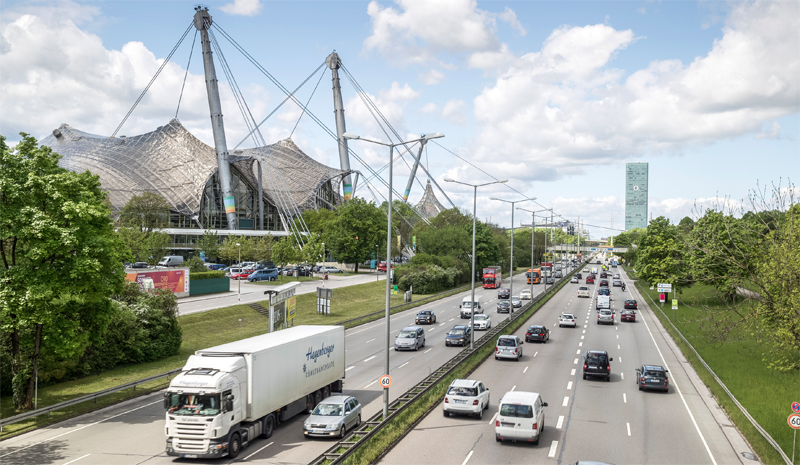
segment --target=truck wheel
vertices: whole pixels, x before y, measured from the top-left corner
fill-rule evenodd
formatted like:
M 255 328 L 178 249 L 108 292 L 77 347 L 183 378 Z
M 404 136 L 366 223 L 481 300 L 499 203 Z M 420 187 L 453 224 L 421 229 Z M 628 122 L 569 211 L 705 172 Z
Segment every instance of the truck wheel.
M 331 393 L 330 388 L 331 387 L 327 386 L 323 388 L 323 392 L 322 393 L 323 399 L 330 397 Z
M 228 448 L 229 452 L 228 454 L 229 458 L 235 458 L 239 455 L 241 448 L 241 441 L 240 437 L 238 433 L 234 433 L 231 437 Z
M 264 418 L 264 423 L 261 438 L 267 439 L 271 437 L 274 431 L 275 426 L 275 422 L 274 418 L 271 414 Z
M 316 390 L 314 394 L 314 407 L 316 407 L 322 400 L 322 390 Z

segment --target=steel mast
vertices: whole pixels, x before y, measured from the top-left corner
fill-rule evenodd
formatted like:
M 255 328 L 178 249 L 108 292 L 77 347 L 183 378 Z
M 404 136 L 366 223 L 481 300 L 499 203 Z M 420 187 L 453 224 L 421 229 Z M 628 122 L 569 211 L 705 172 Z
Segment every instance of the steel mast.
M 341 170 L 350 172 L 350 164 L 347 140 L 342 136 L 346 131 L 343 103 L 340 81 L 338 71 L 341 65 L 340 59 L 337 53 L 333 51 L 326 59 L 326 64 L 332 71 L 332 79 L 334 103 L 334 109 L 338 143 Z M 345 201 L 350 200 L 355 191 L 355 187 L 352 182 L 349 172 L 344 178 L 343 192 Z
M 218 173 L 229 230 L 237 230 L 238 226 L 235 201 L 231 187 L 231 179 L 229 159 L 224 128 L 218 85 L 208 33 L 208 29 L 213 22 L 207 8 L 197 7 L 194 17 L 194 25 L 201 34 L 201 39 L 205 77 L 214 140 L 218 165 Z

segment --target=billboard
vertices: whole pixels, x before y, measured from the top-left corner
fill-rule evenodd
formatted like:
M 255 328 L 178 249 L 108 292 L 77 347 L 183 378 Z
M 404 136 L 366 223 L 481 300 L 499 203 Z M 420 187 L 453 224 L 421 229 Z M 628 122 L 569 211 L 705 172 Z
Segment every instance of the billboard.
M 146 279 L 151 279 L 153 284 L 156 289 L 168 289 L 176 294 L 189 293 L 189 273 L 188 269 L 175 269 L 169 270 L 150 271 L 134 273 L 126 273 L 126 280 L 138 283 L 140 288 L 144 289 Z
M 625 230 L 629 230 L 635 228 L 646 228 L 648 224 L 648 199 L 649 165 L 645 162 L 637 162 L 635 163 L 626 163 L 625 207 Z

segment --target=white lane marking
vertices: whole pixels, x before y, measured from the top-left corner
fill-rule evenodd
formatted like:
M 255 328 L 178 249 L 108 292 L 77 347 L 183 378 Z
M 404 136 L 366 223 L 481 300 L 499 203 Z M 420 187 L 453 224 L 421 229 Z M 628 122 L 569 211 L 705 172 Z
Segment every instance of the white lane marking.
M 523 374 L 526 373 L 526 372 L 529 367 L 527 365 L 523 371 Z
M 511 391 L 514 391 L 516 387 L 516 385 L 514 385 L 511 389 Z
M 616 338 L 619 339 L 619 335 L 617 333 Z
M 575 376 L 576 372 L 576 369 L 572 369 L 571 372 L 571 376 Z
M 577 358 L 575 358 L 573 363 L 576 364 L 578 364 L 579 359 Z
M 618 331 L 618 328 L 616 328 L 614 329 Z
M 585 323 L 584 328 L 587 328 L 587 326 Z
M 567 390 L 571 390 L 573 385 L 573 382 L 571 381 L 569 381 L 567 386 Z
M 565 396 L 563 401 L 562 406 L 565 407 L 567 406 L 569 401 L 569 397 Z
M 438 326 L 444 326 L 445 324 L 446 323 L 442 323 Z
M 581 354 L 581 350 L 577 350 L 576 353 L 576 354 L 580 355 Z
M 67 465 L 71 464 L 88 456 L 92 454 L 87 454 L 83 456 L 66 463 L 63 465 Z
M 348 371 L 354 368 L 355 368 L 355 366 L 351 366 L 345 369 L 347 370 L 344 371 Z
M 473 454 L 473 453 L 472 449 L 468 454 L 464 461 L 463 460 L 462 465 L 466 465 L 469 460 Z
M 496 418 L 498 414 L 498 412 L 496 412 L 493 416 L 489 423 L 490 425 L 494 424 Z
M 14 450 L 5 454 L 0 457 L 1 458 L 43 443 L 60 437 L 98 424 L 129 413 L 143 408 L 163 402 L 162 400 L 160 400 L 126 411 L 121 413 L 93 423 L 71 430 L 36 443 L 31 444 L 27 446 Z
M 373 385 L 377 383 L 377 380 L 376 380 L 364 387 L 364 389 L 366 389 Z
M 555 455 L 558 443 L 558 441 L 552 441 L 551 446 L 549 450 L 548 457 L 554 457 Z
M 368 358 L 364 360 L 363 361 L 363 362 L 367 362 L 377 357 L 375 356 L 373 356 Z
M 672 384 L 679 394 L 690 417 L 694 425 L 697 432 L 700 437 L 713 464 L 717 465 L 717 463 L 692 413 L 680 389 L 675 382 L 674 377 Z M 664 368 L 668 370 L 668 367 L 663 355 L 658 346 L 645 318 L 642 318 L 654 344 L 664 364 Z
M 432 348 L 427 350 L 423 353 L 427 353 L 431 351 L 432 350 L 434 349 Z
M 452 318 L 447 321 L 452 321 L 456 318 Z
M 430 332 L 431 332 L 437 328 L 431 328 L 427 331 Z
M 627 428 L 627 432 L 628 436 L 631 436 L 630 424 L 628 423 L 626 423 Z M 712 458 L 713 460 L 713 457 Z
M 401 365 L 396 368 L 397 369 L 401 368 L 405 366 L 409 363 L 411 362 L 409 361 L 405 362 L 405 363 Z
M 538 354 L 538 350 L 537 352 L 535 352 L 534 356 L 535 358 Z
M 618 358 L 620 363 L 622 363 L 622 360 L 620 355 Z
M 618 349 L 620 349 L 620 345 L 618 345 Z
M 583 329 L 582 334 L 585 334 L 586 332 L 586 330 L 584 330 Z
M 270 443 L 264 446 L 253 453 L 249 455 L 243 459 L 245 461 L 249 459 L 253 456 L 262 451 L 273 444 L 274 444 L 274 442 L 270 442 Z
M 582 347 L 583 346 L 583 342 L 579 342 L 579 347 Z
M 625 380 L 624 379 L 624 373 L 620 373 L 621 379 Z
M 560 416 L 559 416 L 556 427 L 556 429 L 561 429 L 561 428 L 563 424 L 564 416 L 562 415 Z
M 582 341 L 585 337 L 583 334 L 581 337 L 581 339 Z
M 623 393 L 623 399 L 624 403 L 627 403 L 626 393 Z
M 365 342 L 368 343 L 369 343 L 377 339 L 375 338 L 372 339 L 368 341 Z

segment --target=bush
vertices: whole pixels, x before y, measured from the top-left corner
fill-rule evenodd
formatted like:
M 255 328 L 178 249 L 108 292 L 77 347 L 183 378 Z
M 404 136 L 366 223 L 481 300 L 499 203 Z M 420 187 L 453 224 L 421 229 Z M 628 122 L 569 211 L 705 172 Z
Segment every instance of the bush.
M 221 271 L 209 271 L 195 272 L 190 270 L 190 280 L 193 281 L 209 279 L 220 278 L 225 278 L 225 272 Z M 208 269 L 204 267 L 204 271 Z
M 209 271 L 207 270 L 209 269 L 205 266 L 205 262 L 197 256 L 195 256 L 190 258 L 184 262 L 184 266 L 190 267 L 189 268 L 190 273 L 201 272 Z
M 457 268 L 443 268 L 434 264 L 429 265 L 418 266 L 404 271 L 403 276 L 398 278 L 398 286 L 405 292 L 413 287 L 413 292 L 424 294 L 431 294 L 452 288 L 458 283 L 458 279 L 461 273 Z

